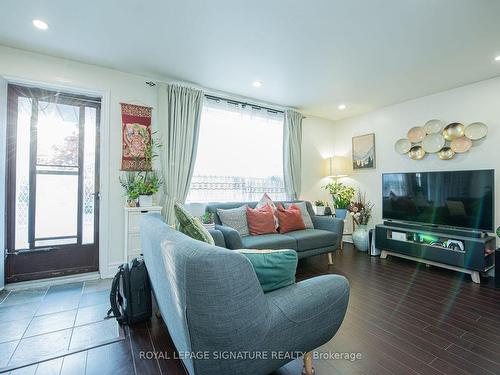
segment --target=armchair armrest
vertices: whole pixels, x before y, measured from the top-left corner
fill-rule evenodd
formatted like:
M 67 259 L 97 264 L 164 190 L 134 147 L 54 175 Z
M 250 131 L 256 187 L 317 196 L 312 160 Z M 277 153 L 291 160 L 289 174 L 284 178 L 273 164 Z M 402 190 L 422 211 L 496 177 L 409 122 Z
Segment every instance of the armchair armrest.
M 219 230 L 215 229 L 208 230 L 208 231 L 214 240 L 216 246 L 223 247 L 225 248 L 226 246 L 224 237 L 223 233 Z
M 333 232 L 337 234 L 337 241 L 335 245 L 337 249 L 338 248 L 342 239 L 344 228 L 344 220 L 336 218 L 331 217 L 315 216 L 317 215 L 311 217 L 313 222 L 314 228 Z
M 223 225 L 217 225 L 216 224 L 215 229 L 221 232 L 222 232 L 225 242 L 226 247 L 229 249 L 238 249 L 242 248 L 242 244 L 240 235 L 239 234 L 236 230 L 230 227 Z

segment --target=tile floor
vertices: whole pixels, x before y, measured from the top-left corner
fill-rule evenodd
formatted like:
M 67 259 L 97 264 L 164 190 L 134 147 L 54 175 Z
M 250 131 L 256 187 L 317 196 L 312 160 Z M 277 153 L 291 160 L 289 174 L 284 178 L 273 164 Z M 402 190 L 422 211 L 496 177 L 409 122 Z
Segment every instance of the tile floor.
M 0 292 L 0 373 L 3 368 L 27 364 L 94 347 L 105 342 L 123 339 L 125 334 L 114 319 L 103 320 L 109 308 L 109 291 L 111 284 L 111 279 L 107 279 L 45 287 Z M 51 366 L 57 365 L 57 361 L 50 361 Z

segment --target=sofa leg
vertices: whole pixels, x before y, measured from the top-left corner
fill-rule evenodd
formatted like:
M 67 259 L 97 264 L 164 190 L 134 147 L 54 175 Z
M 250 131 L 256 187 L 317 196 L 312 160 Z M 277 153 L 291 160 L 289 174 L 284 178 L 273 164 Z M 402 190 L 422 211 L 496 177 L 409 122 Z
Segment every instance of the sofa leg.
M 333 258 L 333 254 L 334 253 L 330 252 L 328 254 L 328 263 L 329 265 L 333 265 L 334 263 Z
M 302 375 L 314 375 L 315 371 L 313 367 L 312 360 L 312 352 L 309 352 L 305 353 L 303 358 L 304 364 L 304 366 L 302 371 Z

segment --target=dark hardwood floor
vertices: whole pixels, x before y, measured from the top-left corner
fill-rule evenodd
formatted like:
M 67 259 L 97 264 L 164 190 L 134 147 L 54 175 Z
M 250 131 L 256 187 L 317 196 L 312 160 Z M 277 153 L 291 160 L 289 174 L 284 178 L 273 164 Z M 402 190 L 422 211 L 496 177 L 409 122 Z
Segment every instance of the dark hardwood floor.
M 336 254 L 334 266 L 327 266 L 326 255 L 300 261 L 297 276 L 300 280 L 328 273 L 342 274 L 350 280 L 351 296 L 346 319 L 335 337 L 316 351 L 320 353 L 360 353 L 361 359 L 314 360 L 317 375 L 337 374 L 500 374 L 500 290 L 494 289 L 491 282 L 487 280 L 481 285 L 472 283 L 469 276 L 432 267 L 428 268 L 410 261 L 391 257 L 384 260 L 361 253 L 346 245 L 344 251 Z M 150 322 L 129 327 L 129 339 L 36 365 L 11 374 L 165 374 L 169 375 L 186 374 L 181 361 L 174 359 L 174 346 L 161 320 L 154 316 Z M 297 359 L 277 371 L 273 375 L 299 375 L 303 364 Z M 143 359 L 140 353 L 148 351 L 162 353 L 159 359 Z

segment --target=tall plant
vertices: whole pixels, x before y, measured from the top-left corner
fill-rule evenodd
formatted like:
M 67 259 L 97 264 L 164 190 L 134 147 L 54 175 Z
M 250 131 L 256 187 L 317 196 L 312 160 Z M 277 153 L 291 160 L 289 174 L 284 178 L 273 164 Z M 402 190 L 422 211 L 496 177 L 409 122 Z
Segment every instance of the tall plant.
M 329 191 L 329 192 L 332 197 L 334 203 L 334 207 L 338 209 L 346 209 L 349 205 L 354 197 L 355 193 L 355 189 L 353 187 L 349 186 L 337 181 L 324 185 L 324 189 Z

